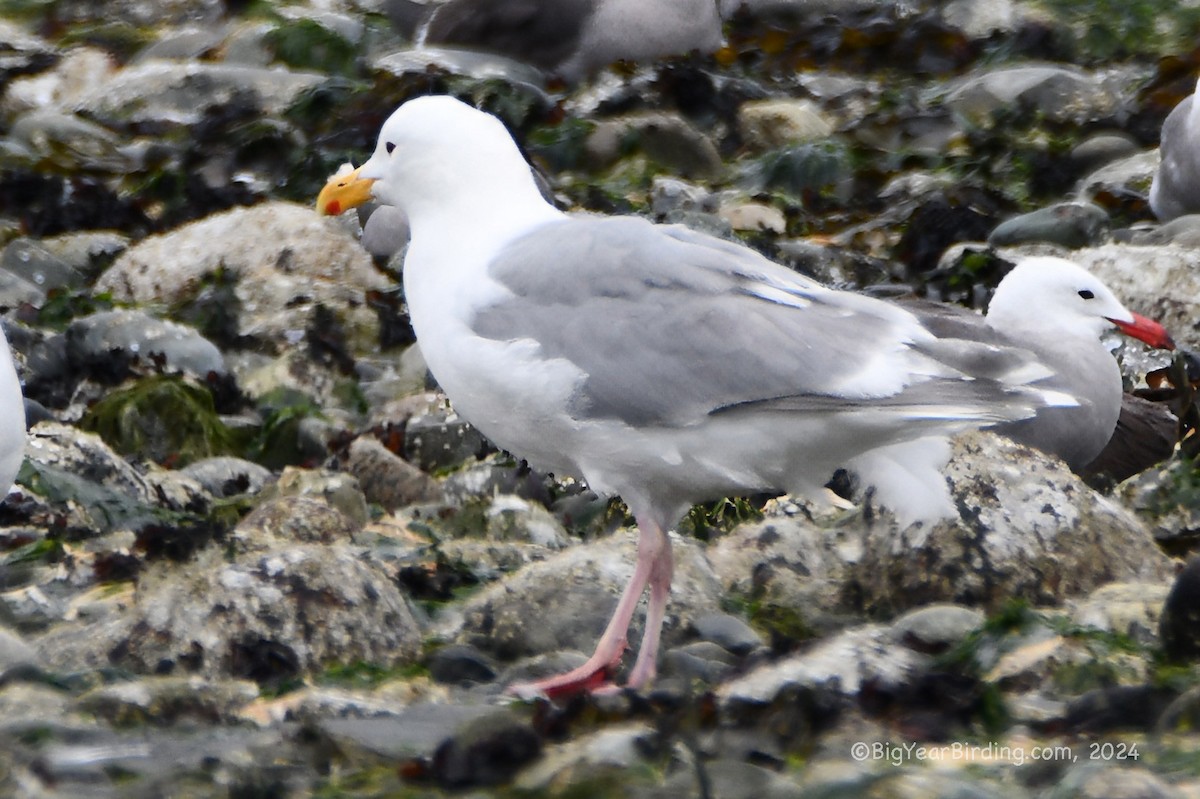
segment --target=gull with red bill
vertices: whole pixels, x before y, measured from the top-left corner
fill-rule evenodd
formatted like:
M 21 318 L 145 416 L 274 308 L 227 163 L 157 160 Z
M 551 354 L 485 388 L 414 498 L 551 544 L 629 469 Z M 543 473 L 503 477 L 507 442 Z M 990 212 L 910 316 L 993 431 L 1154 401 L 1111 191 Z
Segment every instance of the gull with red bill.
M 583 478 L 595 492 L 622 496 L 637 522 L 639 537 L 637 566 L 593 655 L 579 668 L 514 690 L 558 695 L 607 685 L 625 653 L 627 632 L 643 592 L 650 592 L 642 645 L 626 683 L 637 688 L 652 680 L 673 569 L 668 531 L 696 502 L 757 492 L 782 491 L 818 498 L 835 469 L 851 465 L 902 523 L 928 523 L 956 512 L 940 469 L 949 453 L 945 437 L 961 431 L 1030 417 L 1044 408 L 1079 404 L 1069 392 L 1048 384 L 1055 376 L 1028 348 L 999 336 L 942 334 L 899 305 L 822 286 L 739 245 L 679 226 L 656 225 L 640 218 L 565 215 L 543 198 L 513 139 L 499 120 L 447 96 L 417 98 L 401 106 L 383 126 L 375 151 L 358 173 L 379 201 L 403 210 L 412 233 L 402 272 L 412 323 L 429 368 L 460 414 L 501 447 L 556 475 Z M 1104 313 L 1135 327 L 1139 322 L 1115 302 Z

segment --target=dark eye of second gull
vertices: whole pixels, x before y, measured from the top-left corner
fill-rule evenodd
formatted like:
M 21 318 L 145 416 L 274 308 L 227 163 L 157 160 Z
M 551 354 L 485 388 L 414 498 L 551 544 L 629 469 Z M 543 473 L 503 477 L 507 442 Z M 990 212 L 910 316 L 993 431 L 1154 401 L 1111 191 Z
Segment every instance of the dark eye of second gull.
M 1078 295 L 1082 298 L 1086 300 L 1094 299 L 1095 294 L 1090 290 L 1085 289 L 1078 291 Z
M 386 153 L 391 154 L 395 148 L 395 144 L 391 142 L 387 142 L 385 145 Z

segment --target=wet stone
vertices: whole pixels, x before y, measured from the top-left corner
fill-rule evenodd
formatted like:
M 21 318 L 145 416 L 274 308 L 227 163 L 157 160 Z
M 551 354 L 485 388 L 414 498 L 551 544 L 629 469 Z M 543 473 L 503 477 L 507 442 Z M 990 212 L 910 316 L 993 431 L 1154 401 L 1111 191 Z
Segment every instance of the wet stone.
M 692 621 L 692 626 L 697 635 L 703 640 L 714 643 L 736 655 L 744 655 L 765 645 L 762 636 L 740 618 L 727 614 L 720 613 L 701 616 Z
M 413 503 L 437 501 L 442 495 L 436 481 L 383 446 L 378 440 L 370 437 L 359 437 L 352 442 L 349 448 L 346 469 L 357 478 L 368 502 L 376 503 L 390 511 Z
M 1044 208 L 1006 220 L 996 227 L 988 237 L 989 244 L 996 246 L 1008 246 L 1031 242 L 1047 242 L 1072 249 L 1076 249 L 1099 243 L 1107 232 L 1108 216 L 1104 210 L 1093 204 L 1069 202 Z
M 404 450 L 405 460 L 416 465 L 425 473 L 434 474 L 456 468 L 485 454 L 492 446 L 476 429 L 460 416 L 437 412 L 411 418 L 405 427 Z
M 892 623 L 892 633 L 895 639 L 917 651 L 928 654 L 937 654 L 951 649 L 963 641 L 968 635 L 982 626 L 985 616 L 977 610 L 957 605 L 940 604 L 914 609 Z
M 197 481 L 205 491 L 215 497 L 225 498 L 242 494 L 258 494 L 271 477 L 271 471 L 254 462 L 231 456 L 217 456 L 196 461 L 181 469 L 181 473 Z
M 85 364 L 112 357 L 114 351 L 120 352 L 130 359 L 139 358 L 151 363 L 160 358 L 168 370 L 186 372 L 204 378 L 210 373 L 225 374 L 227 370 L 222 354 L 218 348 L 192 328 L 172 322 L 155 318 L 141 311 L 116 310 L 96 313 L 73 322 L 67 332 L 67 356 L 76 363 Z
M 496 671 L 490 659 L 473 646 L 452 644 L 437 649 L 429 657 L 426 664 L 433 679 L 440 683 L 458 684 L 470 682 L 489 682 L 496 678 Z

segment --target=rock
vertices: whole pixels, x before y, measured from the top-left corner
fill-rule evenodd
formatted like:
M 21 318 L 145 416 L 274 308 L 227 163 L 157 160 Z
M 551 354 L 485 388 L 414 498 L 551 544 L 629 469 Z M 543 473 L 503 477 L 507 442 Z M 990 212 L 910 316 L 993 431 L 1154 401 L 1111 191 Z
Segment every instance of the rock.
M 74 320 L 67 330 L 67 356 L 82 368 L 114 357 L 114 350 L 130 360 L 140 358 L 149 363 L 161 361 L 167 370 L 186 372 L 204 379 L 210 373 L 222 375 L 227 373 L 223 356 L 218 348 L 192 328 L 172 322 L 155 318 L 141 311 L 115 310 L 96 313 Z
M 892 624 L 892 633 L 895 639 L 916 651 L 928 654 L 938 654 L 952 649 L 961 643 L 972 633 L 981 628 L 985 620 L 984 615 L 976 610 L 958 605 L 936 604 L 908 611 Z
M 258 697 L 258 686 L 246 680 L 224 680 L 212 681 L 196 677 L 144 677 L 138 680 L 99 687 L 80 696 L 76 703 L 78 708 L 114 724 L 123 726 L 148 723 L 162 725 L 174 723 L 182 719 L 205 721 L 232 721 L 241 708 Z
M 1191 661 L 1200 658 L 1200 556 L 1191 559 L 1175 578 L 1162 609 L 1159 627 L 1159 636 L 1165 654 L 1174 660 Z
M 971 607 L 994 608 L 1019 596 L 1036 605 L 1053 605 L 1116 580 L 1162 580 L 1171 568 L 1144 525 L 1125 509 L 1087 487 L 1059 461 L 992 434 L 980 432 L 957 437 L 946 473 L 962 518 L 954 522 L 898 530 L 892 522 L 867 526 L 863 543 L 863 556 L 853 569 L 864 608 L 877 612 L 894 612 L 930 602 L 953 602 Z
M 1092 134 L 1075 145 L 1070 152 L 1070 159 L 1082 169 L 1094 170 L 1123 158 L 1134 156 L 1141 150 L 1140 144 L 1130 135 L 1119 131 Z
M 1056 65 L 1032 66 L 1020 65 L 993 69 L 953 80 L 947 86 L 945 102 L 954 111 L 975 119 L 990 117 L 998 111 L 1019 107 L 1024 107 L 1053 121 L 1078 123 L 1110 115 L 1117 107 L 1116 87 L 1110 88 L 1102 78 L 1071 66 Z
M 1073 602 L 1072 622 L 1082 627 L 1101 630 L 1127 637 L 1140 645 L 1149 647 L 1158 646 L 1161 618 L 1170 588 L 1167 583 L 1114 583 L 1100 587 L 1085 598 Z
M 110 448 L 96 435 L 83 432 L 70 426 L 52 422 L 40 423 L 30 430 L 26 448 L 26 457 L 30 461 L 68 473 L 110 489 L 136 502 L 150 504 L 155 500 L 153 493 L 146 481 L 133 467 Z
M 360 436 L 351 443 L 345 468 L 357 478 L 368 502 L 376 503 L 391 511 L 403 506 L 419 502 L 433 502 L 441 498 L 441 490 L 433 479 L 387 449 L 374 438 Z
M 38 658 L 34 649 L 15 633 L 0 627 L 0 685 L 5 683 L 16 674 L 33 669 L 38 665 Z
M 877 625 L 866 625 L 828 637 L 808 650 L 759 667 L 718 687 L 717 699 L 727 712 L 738 713 L 769 705 L 786 692 L 800 688 L 815 689 L 853 698 L 869 683 L 872 690 L 894 690 L 910 681 L 927 663 L 926 657 L 890 641 L 887 628 Z
M 361 559 L 355 551 L 340 545 L 293 544 L 289 548 L 246 553 L 227 563 L 224 553 L 206 549 L 193 561 L 170 568 L 146 569 L 139 578 L 135 606 L 122 633 L 103 646 L 115 663 L 140 674 L 170 674 L 242 678 L 270 684 L 286 682 L 334 664 L 371 663 L 385 667 L 414 660 L 420 647 L 420 632 L 405 600 L 388 575 Z
M 458 644 L 451 644 L 435 650 L 429 657 L 426 664 L 433 679 L 439 683 L 459 684 L 473 682 L 489 682 L 496 678 L 496 670 L 488 657 L 474 647 Z
M 1200 214 L 1189 214 L 1174 218 L 1170 221 L 1153 228 L 1141 228 L 1123 231 L 1119 242 L 1139 245 L 1163 245 L 1172 244 L 1185 248 L 1194 249 L 1200 246 Z
M 662 656 L 662 666 L 661 673 L 666 677 L 680 677 L 689 683 L 695 679 L 714 686 L 727 677 L 739 660 L 727 649 L 709 641 L 699 641 L 693 643 L 667 649 Z
M 276 482 L 263 492 L 263 499 L 307 497 L 313 497 L 323 501 L 341 513 L 352 522 L 362 526 L 370 519 L 370 513 L 364 496 L 356 478 L 347 474 L 321 470 L 310 470 L 293 467 L 286 467 Z
M 592 168 L 598 170 L 612 165 L 626 153 L 631 139 L 649 159 L 686 179 L 713 179 L 724 171 L 724 167 L 719 154 L 711 139 L 678 116 L 659 112 L 644 112 L 598 123 L 586 140 L 585 149 Z
M 324 720 L 318 730 L 354 761 L 366 758 L 386 764 L 412 764 L 444 787 L 455 788 L 497 784 L 511 777 L 518 769 L 538 756 L 541 751 L 540 739 L 530 726 L 506 709 L 477 705 L 438 705 L 425 703 L 412 706 L 393 718 Z
M 235 96 L 252 96 L 264 113 L 274 115 L 282 113 L 300 93 L 317 85 L 323 79 L 320 75 L 294 72 L 285 69 L 198 62 L 183 63 L 158 59 L 128 66 L 80 95 L 76 101 L 77 108 L 104 124 L 145 126 L 155 128 L 196 125 L 209 107 L 229 104 Z
M 1072 249 L 1098 244 L 1107 232 L 1108 217 L 1104 210 L 1091 203 L 1066 202 L 1058 204 L 1008 219 L 995 228 L 987 239 L 990 245 L 997 247 L 1032 242 L 1048 242 Z
M 1134 765 L 1124 764 L 1105 765 L 1100 763 L 1088 763 L 1074 767 L 1053 789 L 1054 796 L 1066 799 L 1183 799 L 1186 793 L 1167 783 L 1147 769 Z
M 470 423 L 456 414 L 442 410 L 412 417 L 405 426 L 404 455 L 407 461 L 416 465 L 424 472 L 433 474 L 454 469 L 485 454 L 492 446 Z
M 841 627 L 846 614 L 843 590 L 847 583 L 848 568 L 861 556 L 861 538 L 854 531 L 821 528 L 800 516 L 789 516 L 770 515 L 761 521 L 741 525 L 709 547 L 708 557 L 714 571 L 727 593 L 754 601 L 762 611 L 764 618 L 753 622 L 768 627 L 773 638 L 782 641 L 811 635 L 812 631 Z
M 297 544 L 326 544 L 345 543 L 362 526 L 320 498 L 286 495 L 274 499 L 264 498 L 255 509 L 237 524 L 231 534 L 231 542 L 237 551 L 245 553 L 256 553 Z
M 698 636 L 703 640 L 713 642 L 735 655 L 744 655 L 763 646 L 765 642 L 757 632 L 738 617 L 723 613 L 702 615 L 692 621 L 692 626 Z
M 194 301 L 218 278 L 232 283 L 232 295 L 223 304 L 237 335 L 266 341 L 281 350 L 302 341 L 311 318 L 322 308 L 331 312 L 352 351 L 373 349 L 378 332 L 378 319 L 364 302 L 364 291 L 384 288 L 387 282 L 373 267 L 369 256 L 347 235 L 303 206 L 279 202 L 271 202 L 219 213 L 164 234 L 150 236 L 122 253 L 96 284 L 99 291 L 110 291 L 116 300 L 183 306 Z
M 472 597 L 463 605 L 461 626 L 454 634 L 457 641 L 471 644 L 505 661 L 560 650 L 592 651 L 609 618 L 620 593 L 632 573 L 635 560 L 634 536 L 624 531 L 604 540 L 573 547 L 543 561 L 530 564 Z M 698 547 L 692 541 L 671 536 L 675 557 L 675 573 L 663 636 L 668 647 L 685 631 L 689 619 L 715 611 L 720 590 Z M 644 609 L 635 614 L 629 637 L 635 643 L 644 620 Z
M 271 476 L 271 472 L 258 464 L 240 458 L 227 456 L 218 456 L 193 462 L 180 470 L 181 473 L 197 481 L 205 491 L 217 498 L 225 498 L 242 494 L 258 494 Z
M 35 109 L 49 109 L 66 110 L 72 108 L 81 96 L 88 92 L 93 91 L 110 78 L 116 67 L 110 55 L 101 49 L 81 45 L 63 53 L 61 58 L 53 68 L 33 75 L 17 78 L 8 83 L 0 104 L 0 110 L 10 118 Z
M 28 238 L 18 238 L 8 243 L 0 253 L 0 268 L 14 276 L 31 284 L 44 293 L 57 288 L 71 288 L 79 286 L 84 281 L 84 275 L 73 266 L 56 255 L 39 242 Z
M 546 747 L 541 758 L 516 776 L 514 784 L 519 791 L 534 793 L 549 791 L 552 786 L 587 784 L 588 779 L 609 773 L 626 774 L 644 761 L 649 740 L 653 738 L 654 730 L 643 722 L 630 722 L 610 726 L 584 735 L 575 740 L 566 741 Z
M 727 222 L 732 229 L 742 231 L 767 232 L 779 235 L 786 233 L 787 221 L 782 211 L 773 206 L 755 202 L 739 202 L 722 205 L 718 212 L 719 217 Z
M 678 212 L 715 212 L 717 204 L 715 196 L 705 187 L 675 178 L 660 175 L 653 178 L 651 190 L 651 211 L 658 217 L 665 217 Z
M 1017 29 L 1022 17 L 1021 7 L 1013 0 L 952 0 L 942 7 L 942 19 L 951 27 L 961 31 L 972 39 L 984 39 L 998 33 L 1012 33 Z
M 738 108 L 738 131 L 749 147 L 758 150 L 769 150 L 789 144 L 823 139 L 833 134 L 833 125 L 817 104 L 809 100 L 799 99 L 750 100 Z
M 1146 196 L 1153 176 L 1158 167 L 1159 159 L 1157 149 L 1140 152 L 1111 161 L 1097 168 L 1080 179 L 1076 185 L 1075 194 L 1081 201 L 1095 201 L 1108 208 L 1115 202 L 1104 198 L 1119 198 L 1126 195 L 1133 195 L 1140 200 L 1140 206 L 1135 203 L 1135 207 L 1147 209 Z
M 807 794 L 799 786 L 764 766 L 727 759 L 719 759 L 708 763 L 704 766 L 711 795 L 725 799 L 799 799 Z M 691 769 L 681 769 L 665 783 L 665 795 L 674 796 L 695 795 L 699 787 L 696 772 Z

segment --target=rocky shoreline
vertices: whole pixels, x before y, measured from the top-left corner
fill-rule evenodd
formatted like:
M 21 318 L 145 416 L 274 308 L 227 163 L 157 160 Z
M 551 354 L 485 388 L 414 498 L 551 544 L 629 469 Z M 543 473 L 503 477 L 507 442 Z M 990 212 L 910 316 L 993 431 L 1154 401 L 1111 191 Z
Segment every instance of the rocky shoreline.
M 512 128 L 561 207 L 678 222 L 740 241 L 829 284 L 891 297 L 911 291 L 980 308 L 1010 263 L 1031 252 L 1063 255 L 1095 272 L 1133 309 L 1163 321 L 1184 348 L 1200 349 L 1197 218 L 1157 225 L 1146 203 L 1161 120 L 1194 87 L 1200 14 L 1182 4 L 852 0 L 752 2 L 728 24 L 721 52 L 617 66 L 569 87 L 515 61 L 442 49 L 416 54 L 373 0 L 279 4 L 123 0 L 112 4 L 13 2 L 0 15 L 0 308 L 31 408 L 27 462 L 0 511 L 0 797 L 384 797 L 1199 796 L 1197 569 L 1185 566 L 1200 527 L 1194 444 L 1119 485 L 1089 485 L 1056 460 L 987 432 L 959 438 L 948 473 L 960 520 L 903 531 L 866 496 L 838 512 L 779 497 L 735 498 L 695 510 L 672 540 L 678 563 L 654 688 L 552 704 L 508 698 L 505 686 L 583 662 L 633 567 L 634 537 L 623 507 L 499 453 L 458 416 L 427 378 L 397 284 L 403 252 L 374 257 L 359 245 L 359 217 L 319 218 L 311 206 L 327 175 L 368 155 L 381 122 L 404 98 L 447 91 L 496 113 Z M 1116 351 L 1131 387 L 1172 360 L 1123 341 Z M 1194 428 L 1197 410 L 1185 394 L 1168 402 Z

